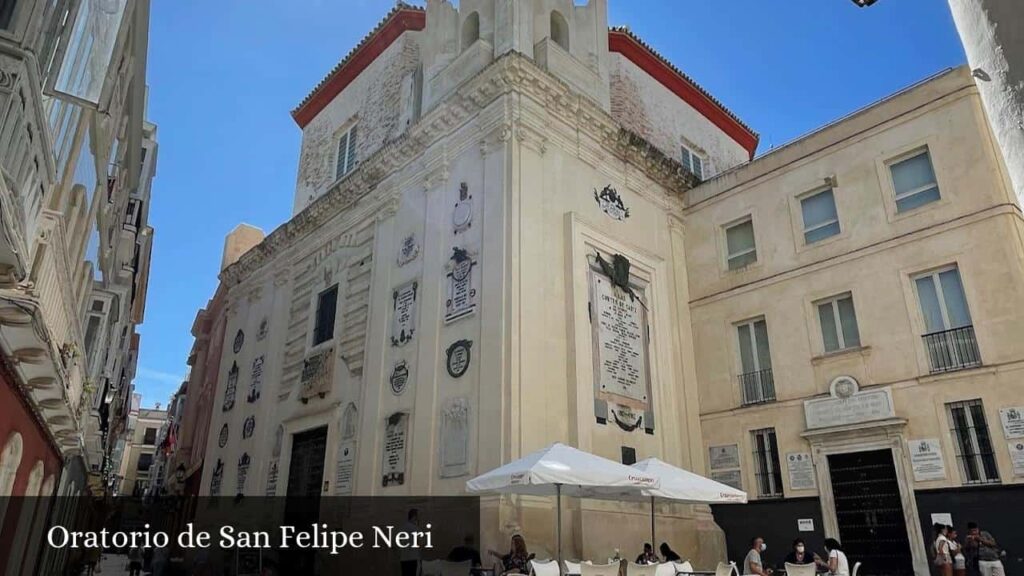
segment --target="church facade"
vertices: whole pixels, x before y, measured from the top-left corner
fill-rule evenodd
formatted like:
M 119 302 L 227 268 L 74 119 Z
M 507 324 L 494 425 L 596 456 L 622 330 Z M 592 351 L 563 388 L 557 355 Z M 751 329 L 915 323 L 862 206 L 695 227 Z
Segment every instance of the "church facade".
M 228 238 L 215 306 L 204 313 L 203 360 L 186 387 L 209 411 L 183 465 L 199 495 L 462 495 L 466 480 L 558 440 L 626 464 L 652 456 L 745 489 L 754 503 L 738 507 L 658 506 L 657 533 L 701 567 L 740 557 L 756 531 L 772 539 L 774 551 L 799 534 L 817 547 L 826 535 L 854 543 L 859 518 L 886 516 L 886 539 L 906 561 L 900 571 L 927 573 L 926 532 L 931 520 L 999 522 L 970 504 L 991 495 L 1020 499 L 1024 426 L 1012 392 L 1020 359 L 1020 285 L 1023 281 L 1020 211 L 973 80 L 965 70 L 949 71 L 755 160 L 758 136 L 724 106 L 626 29 L 608 28 L 606 1 L 534 0 L 429 0 L 424 8 L 397 6 L 292 112 L 303 136 L 292 219 L 268 235 L 240 228 Z M 650 532 L 648 505 L 574 500 L 563 505 L 564 557 L 598 558 L 639 548 Z M 499 548 L 520 531 L 539 557 L 554 556 L 555 513 L 549 498 L 484 498 L 482 547 Z M 848 491 L 849 480 L 875 470 L 891 489 L 885 501 Z
M 468 478 L 555 441 L 564 441 L 618 461 L 656 456 L 695 470 L 703 467 L 685 269 L 682 196 L 703 177 L 749 160 L 757 136 L 704 91 L 625 30 L 608 30 L 603 0 L 576 7 L 571 1 L 429 3 L 425 10 L 399 6 L 292 113 L 304 133 L 293 218 L 226 268 L 221 277 L 227 300 L 225 339 L 199 494 L 460 495 Z M 637 545 L 650 524 L 646 505 L 577 504 L 565 514 L 566 554 L 592 557 Z M 522 529 L 537 550 L 553 552 L 553 510 L 548 498 L 485 501 L 484 539 L 492 547 Z M 688 550 L 704 550 L 709 560 L 724 552 L 724 539 L 707 510 L 685 506 L 659 514 L 660 534 Z M 634 526 L 637 542 L 623 542 L 623 523 Z M 685 148 L 690 171 L 678 161 Z

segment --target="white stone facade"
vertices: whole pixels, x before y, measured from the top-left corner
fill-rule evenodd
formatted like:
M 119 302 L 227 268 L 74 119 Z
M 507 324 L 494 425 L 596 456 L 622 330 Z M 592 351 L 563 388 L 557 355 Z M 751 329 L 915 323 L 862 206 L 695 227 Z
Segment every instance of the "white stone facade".
M 328 100 L 323 95 L 357 59 L 336 69 L 293 115 L 305 127 L 295 217 L 221 273 L 227 296 L 227 324 L 200 493 L 286 494 L 293 435 L 327 426 L 322 494 L 461 494 L 468 478 L 554 441 L 564 441 L 617 460 L 628 447 L 641 459 L 653 455 L 699 471 L 703 466 L 690 337 L 677 327 L 690 325 L 682 230 L 682 194 L 697 182 L 677 161 L 682 140 L 699 145 L 717 170 L 735 166 L 750 154 L 683 101 L 658 88 L 629 62 L 617 61 L 642 91 L 630 105 L 645 108 L 647 117 L 676 112 L 682 117 L 652 144 L 616 119 L 604 3 L 493 1 L 452 6 L 431 0 L 424 12 L 400 7 L 356 50 L 379 50 L 380 56 Z M 596 256 L 626 255 L 646 307 L 646 391 L 639 409 L 596 399 L 593 333 L 588 310 Z M 638 547 L 648 524 L 647 507 L 589 502 L 566 511 L 567 554 L 595 558 L 615 547 Z M 496 545 L 518 526 L 527 526 L 532 547 L 543 550 L 553 541 L 553 517 L 547 499 L 486 502 L 484 543 Z M 659 532 L 709 565 L 722 551 L 723 541 L 707 510 L 682 506 L 659 513 Z M 401 482 L 383 460 L 387 421 L 401 412 L 409 419 Z M 333 176 L 340 135 L 359 125 L 358 166 L 337 180 Z M 316 340 L 318 296 L 337 286 L 334 332 L 324 342 Z M 636 542 L 624 542 L 621 533 L 583 527 L 601 524 L 632 527 Z M 407 30 L 384 48 L 376 38 L 401 21 Z M 263 382 L 259 398 L 248 402 L 253 369 L 258 362 Z M 598 202 L 607 186 L 621 197 L 621 210 Z M 410 117 L 404 95 L 422 95 Z M 403 88 L 410 74 L 424 79 L 421 88 Z M 700 106 L 718 106 L 719 123 L 731 116 L 708 98 Z M 256 422 L 251 436 L 245 435 L 246 422 Z M 468 286 L 455 281 L 468 270 Z

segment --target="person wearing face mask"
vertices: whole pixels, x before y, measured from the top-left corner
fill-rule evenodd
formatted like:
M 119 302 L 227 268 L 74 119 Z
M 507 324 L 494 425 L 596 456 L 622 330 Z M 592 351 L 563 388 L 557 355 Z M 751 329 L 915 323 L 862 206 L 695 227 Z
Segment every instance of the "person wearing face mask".
M 748 575 L 767 576 L 773 572 L 770 568 L 766 568 L 762 562 L 761 553 L 765 551 L 767 547 L 763 538 L 758 536 L 751 539 L 751 548 L 745 557 L 743 566 L 744 570 L 743 574 Z
M 850 576 L 849 562 L 838 541 L 832 538 L 827 538 L 824 543 L 828 554 L 828 560 L 826 561 L 815 555 L 815 562 L 820 566 L 827 569 L 829 574 L 833 576 Z
M 785 559 L 786 563 L 798 565 L 803 565 L 814 564 L 815 562 L 811 553 L 806 551 L 806 547 L 805 543 L 802 539 L 798 538 L 793 541 L 793 551 L 790 552 Z

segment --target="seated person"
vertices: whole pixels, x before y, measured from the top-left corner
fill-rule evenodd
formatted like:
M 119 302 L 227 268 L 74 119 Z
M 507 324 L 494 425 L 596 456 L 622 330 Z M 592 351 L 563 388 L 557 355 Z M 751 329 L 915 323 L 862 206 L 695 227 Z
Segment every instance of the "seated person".
M 815 562 L 813 554 L 807 551 L 805 543 L 802 539 L 798 538 L 793 541 L 793 549 L 785 558 L 785 563 L 800 565 L 814 564 Z
M 645 565 L 654 564 L 658 564 L 660 561 L 658 557 L 654 552 L 652 543 L 644 543 L 643 551 L 637 558 L 635 562 L 637 564 Z
M 446 560 L 450 562 L 461 562 L 470 561 L 473 567 L 477 567 L 482 565 L 480 554 L 474 545 L 474 538 L 472 534 L 466 534 L 462 545 L 454 547 L 449 553 Z
M 502 565 L 502 570 L 501 574 L 521 574 L 528 575 L 530 572 L 530 566 L 529 562 L 534 558 L 534 554 L 529 554 L 526 546 L 525 541 L 521 535 L 516 534 L 512 537 L 510 550 L 508 554 L 503 554 L 493 550 L 489 550 L 490 555 L 499 559 Z
M 662 542 L 659 548 L 661 555 L 665 562 L 671 562 L 680 563 L 684 560 L 673 550 L 669 546 L 666 542 Z

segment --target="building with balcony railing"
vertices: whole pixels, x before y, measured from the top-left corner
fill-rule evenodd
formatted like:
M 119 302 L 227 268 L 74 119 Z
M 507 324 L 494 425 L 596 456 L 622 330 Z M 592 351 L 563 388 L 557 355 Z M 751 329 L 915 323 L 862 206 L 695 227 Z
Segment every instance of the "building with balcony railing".
M 932 512 L 950 512 L 959 526 L 972 519 L 1012 539 L 1021 532 L 1007 522 L 1001 505 L 983 512 L 969 504 L 979 498 L 1024 507 L 1024 483 L 1014 451 L 1016 429 L 1005 425 L 1011 414 L 1023 415 L 1019 380 L 1024 370 L 1024 268 L 1018 246 L 1024 227 L 1001 153 L 995 148 L 975 81 L 965 68 L 946 71 L 704 183 L 687 194 L 687 268 L 703 440 L 710 476 L 745 489 L 754 501 L 747 508 L 716 508 L 715 517 L 730 539 L 730 557 L 741 557 L 752 529 L 776 542 L 791 538 L 798 519 L 812 519 L 814 530 L 800 534 L 814 550 L 826 535 L 840 538 L 849 557 L 902 574 L 925 573 Z
M 155 173 L 156 129 L 145 122 L 145 77 L 148 43 L 149 0 L 11 0 L 0 11 L 0 265 L 0 386 L 5 396 L 0 404 L 0 446 L 9 448 L 0 455 L 0 468 L 13 471 L 11 485 L 0 485 L 0 496 L 102 494 L 114 467 L 110 461 L 129 403 L 138 340 L 134 327 L 141 320 L 152 231 L 145 220 L 151 180 Z M 0 558 L 12 550 L 26 572 L 52 573 L 60 569 L 61 554 L 42 554 L 37 533 L 18 527 L 36 525 L 34 520 L 52 513 L 42 504 L 29 510 L 14 500 L 0 512 Z M 131 198 L 136 200 L 131 215 L 135 236 L 121 234 Z

